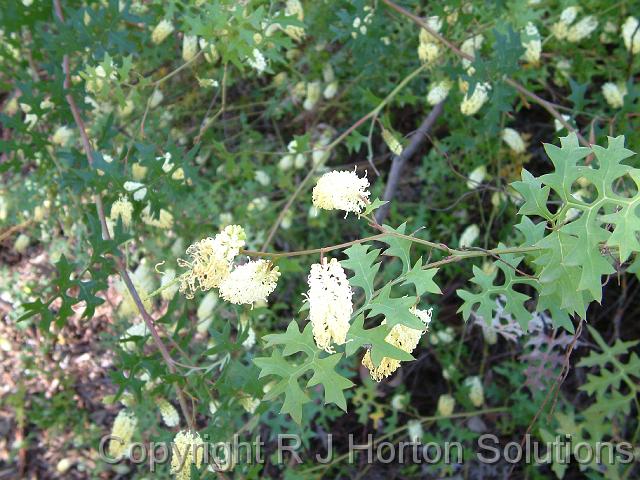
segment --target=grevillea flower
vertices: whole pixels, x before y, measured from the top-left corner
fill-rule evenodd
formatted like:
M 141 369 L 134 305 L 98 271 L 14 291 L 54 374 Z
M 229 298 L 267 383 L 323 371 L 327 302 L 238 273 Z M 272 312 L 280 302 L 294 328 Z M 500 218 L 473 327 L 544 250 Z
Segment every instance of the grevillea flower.
M 466 379 L 465 378 L 464 385 L 469 388 L 469 398 L 472 403 L 476 408 L 481 407 L 484 403 L 484 392 L 482 382 L 478 376 L 473 376 Z
M 308 279 L 309 289 L 307 295 L 310 311 L 310 319 L 315 340 L 318 347 L 328 352 L 333 352 L 332 343 L 341 344 L 345 343 L 350 324 L 350 318 L 353 310 L 352 299 L 353 293 L 343 268 L 334 257 L 331 261 L 312 265 Z
M 191 61 L 196 55 L 198 50 L 198 37 L 195 35 L 184 35 L 183 39 L 182 52 L 182 57 L 185 62 Z
M 144 223 L 148 225 L 167 230 L 173 228 L 173 217 L 171 213 L 164 209 L 160 209 L 157 218 L 151 212 L 151 207 L 149 204 L 141 211 L 141 218 Z
M 304 109 L 309 111 L 313 109 L 319 100 L 322 93 L 321 84 L 318 80 L 314 82 L 309 82 L 306 86 L 306 97 L 303 106 Z
M 480 49 L 484 41 L 484 35 L 478 34 L 464 41 L 459 49 L 468 56 L 475 57 L 476 51 Z M 467 69 L 471 65 L 471 61 L 463 58 L 462 61 L 463 68 Z
M 629 16 L 625 21 L 622 27 L 622 35 L 625 46 L 627 50 L 634 54 L 640 53 L 640 35 L 639 20 L 633 16 Z
M 511 128 L 505 128 L 501 133 L 502 140 L 516 153 L 523 153 L 526 149 L 526 145 L 520 134 L 515 130 Z
M 245 410 L 246 411 L 251 414 L 255 413 L 256 410 L 260 403 L 259 399 L 248 396 L 243 396 L 239 401 L 240 404 Z
M 436 83 L 432 85 L 428 93 L 427 97 L 427 101 L 430 105 L 434 106 L 439 103 L 440 103 L 446 99 L 451 89 L 451 82 L 447 80 L 443 80 Z
M 285 8 L 285 16 L 294 16 L 300 21 L 304 21 L 304 12 L 302 4 L 299 0 L 287 0 Z M 292 25 L 287 25 L 284 29 L 285 33 L 291 37 L 294 41 L 298 42 L 305 38 L 305 31 L 303 27 L 296 26 Z
M 388 343 L 409 353 L 413 352 L 425 330 L 414 329 L 401 324 L 395 324 L 385 339 Z M 374 366 L 371 356 L 370 351 L 367 351 L 363 357 L 362 361 L 362 365 L 368 369 L 373 380 L 378 382 L 395 372 L 400 366 L 400 360 L 384 357 L 378 366 Z M 419 310 L 414 307 L 411 312 L 419 318 L 425 325 L 426 329 L 431 321 L 432 309 L 426 310 Z M 386 323 L 385 319 L 382 323 Z
M 526 49 L 522 57 L 527 63 L 537 65 L 540 59 L 542 48 L 541 38 L 538 30 L 532 22 L 528 22 L 525 28 L 524 34 L 526 37 L 522 42 L 522 46 Z
M 593 16 L 588 16 L 583 18 L 578 22 L 573 25 L 568 29 L 567 36 L 567 40 L 570 42 L 575 43 L 589 37 L 593 31 L 597 28 L 598 24 L 597 19 Z
M 51 139 L 53 143 L 61 146 L 65 146 L 69 141 L 73 135 L 73 130 L 66 126 L 61 126 L 56 129 Z
M 624 105 L 624 97 L 627 93 L 626 85 L 622 84 L 619 86 L 612 82 L 606 82 L 602 87 L 602 92 L 608 104 L 613 108 L 622 108 Z
M 473 115 L 479 111 L 488 99 L 488 93 L 491 87 L 488 83 L 478 83 L 473 93 L 470 97 L 467 91 L 461 104 L 460 109 L 462 114 L 469 116 Z
M 129 200 L 125 195 L 120 195 L 118 199 L 112 205 L 110 212 L 110 219 L 116 223 L 119 216 L 120 217 L 124 226 L 127 227 L 131 224 L 132 213 L 133 211 L 133 206 Z
M 160 411 L 163 420 L 166 426 L 170 427 L 174 427 L 180 424 L 180 418 L 178 413 L 174 406 L 164 398 L 160 398 L 156 400 L 156 404 Z
M 485 165 L 480 165 L 473 170 L 468 176 L 467 187 L 472 190 L 480 186 L 484 180 L 487 174 L 487 170 Z
M 192 431 L 181 431 L 176 434 L 173 443 L 171 461 L 171 467 L 170 472 L 176 475 L 176 480 L 190 480 L 191 476 L 191 466 L 193 465 L 197 468 L 201 467 L 203 459 L 205 446 L 198 432 Z
M 362 178 L 358 177 L 355 171 L 333 171 L 325 174 L 319 179 L 313 190 L 312 200 L 315 207 L 327 210 L 342 210 L 348 212 L 360 213 L 368 203 L 370 192 L 367 190 L 369 186 L 369 182 L 366 177 Z
M 477 224 L 472 224 L 465 229 L 460 237 L 459 242 L 459 248 L 467 248 L 473 245 L 473 244 L 477 239 L 480 233 L 480 230 Z
M 384 141 L 393 154 L 397 156 L 401 155 L 403 150 L 403 146 L 393 134 L 392 132 L 388 130 L 383 128 L 382 131 L 382 136 Z
M 258 49 L 254 48 L 252 52 L 252 57 L 247 58 L 247 63 L 259 73 L 264 72 L 267 66 L 265 58 L 261 52 Z
M 109 455 L 114 459 L 118 459 L 128 454 L 129 448 L 133 434 L 137 425 L 137 419 L 133 412 L 126 410 L 121 410 L 116 417 L 113 425 L 108 450 Z
M 242 265 L 235 267 L 227 277 L 221 282 L 219 292 L 221 297 L 227 301 L 236 304 L 247 304 L 251 305 L 259 301 L 266 301 L 267 297 L 275 290 L 280 273 L 277 266 L 274 267 L 271 262 L 262 259 L 254 261 L 250 261 Z
M 192 298 L 197 290 L 206 291 L 218 287 L 230 273 L 233 260 L 245 243 L 246 235 L 243 228 L 237 225 L 230 225 L 214 237 L 208 237 L 193 244 L 185 251 L 191 258 L 191 262 L 183 259 L 178 259 L 178 265 L 189 270 L 180 276 L 180 292 L 185 293 L 187 298 Z
M 419 35 L 418 57 L 423 63 L 430 64 L 435 62 L 440 55 L 441 51 L 438 40 L 425 29 L 421 29 Z M 427 18 L 427 25 L 436 32 L 439 32 L 442 26 L 442 20 L 437 16 L 434 16 Z
M 152 42 L 156 44 L 156 45 L 161 43 L 174 31 L 174 27 L 172 23 L 168 20 L 164 19 L 155 27 L 152 33 Z
M 455 400 L 450 394 L 444 394 L 439 397 L 437 405 L 437 411 L 438 415 L 446 417 L 450 416 L 453 412 L 455 407 Z
M 551 32 L 558 40 L 562 40 L 567 38 L 569 32 L 569 28 L 576 18 L 579 10 L 579 8 L 575 6 L 571 6 L 564 9 L 561 14 L 559 21 L 553 24 L 550 28 Z

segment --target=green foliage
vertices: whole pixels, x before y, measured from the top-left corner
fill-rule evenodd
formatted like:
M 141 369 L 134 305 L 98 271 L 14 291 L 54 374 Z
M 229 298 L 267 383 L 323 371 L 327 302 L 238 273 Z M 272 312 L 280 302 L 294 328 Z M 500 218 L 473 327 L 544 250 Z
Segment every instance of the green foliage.
M 257 366 L 261 368 L 260 378 L 269 375 L 274 375 L 280 378 L 271 388 L 265 397 L 266 400 L 274 399 L 284 394 L 284 401 L 280 412 L 290 414 L 296 422 L 302 423 L 302 406 L 311 400 L 301 387 L 298 380 L 311 370 L 313 375 L 306 384 L 306 388 L 318 385 L 323 385 L 325 403 L 334 403 L 345 411 L 347 407 L 343 391 L 354 385 L 351 381 L 338 374 L 335 370 L 335 366 L 342 356 L 342 352 L 324 356 L 315 344 L 310 322 L 302 331 L 298 330 L 297 322 L 291 321 L 285 333 L 266 335 L 264 339 L 269 347 L 284 345 L 281 350 L 275 349 L 270 357 L 261 357 L 253 359 Z M 301 362 L 295 362 L 287 358 L 301 352 L 305 357 Z

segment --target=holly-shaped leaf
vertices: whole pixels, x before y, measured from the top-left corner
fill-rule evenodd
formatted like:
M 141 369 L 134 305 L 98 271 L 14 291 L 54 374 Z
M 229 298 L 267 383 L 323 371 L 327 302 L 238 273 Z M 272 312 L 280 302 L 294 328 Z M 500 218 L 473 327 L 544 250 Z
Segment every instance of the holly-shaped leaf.
M 421 330 L 425 328 L 421 320 L 409 310 L 415 305 L 416 301 L 415 297 L 390 298 L 391 289 L 391 285 L 387 284 L 369 305 L 370 310 L 367 317 L 372 317 L 379 314 L 384 315 L 388 325 L 392 327 L 399 324 L 415 329 Z
M 423 269 L 422 263 L 422 259 L 420 258 L 409 272 L 405 276 L 406 279 L 403 283 L 403 285 L 412 284 L 415 286 L 417 296 L 419 297 L 428 292 L 428 293 L 441 294 L 441 290 L 438 285 L 434 282 L 433 278 L 439 269 L 437 268 Z
M 354 244 L 344 252 L 349 258 L 340 262 L 343 267 L 353 271 L 354 275 L 348 280 L 351 285 L 363 288 L 367 302 L 372 298 L 374 290 L 374 281 L 380 267 L 380 262 L 374 263 L 379 255 L 381 249 L 376 249 L 369 251 L 369 246 L 362 244 Z
M 399 257 L 403 265 L 403 272 L 407 272 L 411 268 L 410 249 L 412 243 L 411 240 L 391 235 L 386 235 L 380 240 L 385 243 L 386 243 L 390 246 L 384 251 L 384 255 Z M 406 230 L 406 222 L 395 229 L 387 225 L 382 226 L 387 231 L 392 231 L 404 235 Z
M 339 353 L 327 355 L 316 347 L 313 336 L 311 323 L 307 324 L 303 331 L 299 330 L 295 320 L 289 324 L 285 333 L 266 335 L 267 347 L 284 346 L 282 350 L 274 349 L 271 356 L 255 358 L 254 362 L 261 370 L 259 378 L 271 375 L 280 378 L 267 394 L 264 400 L 272 400 L 284 394 L 284 400 L 281 412 L 289 414 L 300 425 L 302 421 L 302 413 L 303 405 L 311 400 L 308 394 L 300 387 L 300 382 L 311 370 L 314 374 L 306 383 L 307 389 L 316 385 L 323 385 L 325 403 L 334 403 L 346 411 L 346 400 L 344 396 L 344 390 L 353 386 L 352 382 L 335 371 L 336 366 L 343 354 Z M 304 358 L 299 359 L 289 358 L 297 354 L 302 354 Z
M 388 324 L 382 324 L 376 327 L 368 329 L 364 329 L 364 315 L 358 315 L 353 321 L 347 335 L 347 342 L 345 345 L 345 356 L 351 356 L 362 347 L 367 348 L 370 352 L 372 361 L 375 366 L 379 365 L 384 357 L 392 358 L 403 361 L 409 361 L 415 359 L 411 354 L 387 342 L 386 339 L 392 327 Z

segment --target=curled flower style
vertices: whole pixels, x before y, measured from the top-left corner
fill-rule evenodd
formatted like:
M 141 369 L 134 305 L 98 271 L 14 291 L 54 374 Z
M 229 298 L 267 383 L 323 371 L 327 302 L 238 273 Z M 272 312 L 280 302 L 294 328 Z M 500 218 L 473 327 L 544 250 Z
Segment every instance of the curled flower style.
M 411 328 L 397 323 L 391 330 L 385 339 L 389 343 L 394 346 L 403 350 L 408 353 L 412 353 L 417 346 L 421 337 L 425 330 L 420 330 Z M 362 361 L 362 365 L 368 369 L 373 380 L 378 382 L 394 373 L 400 366 L 400 360 L 384 357 L 378 366 L 374 366 L 371 356 L 370 351 L 367 351 L 363 357 Z M 419 310 L 414 307 L 411 312 L 419 318 L 425 325 L 426 330 L 431 320 L 432 309 L 426 310 Z
M 192 298 L 198 290 L 205 291 L 218 287 L 230 274 L 233 260 L 245 243 L 246 235 L 243 228 L 237 225 L 230 225 L 214 237 L 208 237 L 193 244 L 185 251 L 191 258 L 191 262 L 183 259 L 178 259 L 178 265 L 189 270 L 180 276 L 180 292 L 185 294 L 187 298 Z
M 342 210 L 348 212 L 360 213 L 368 203 L 370 192 L 368 191 L 369 183 L 366 177 L 362 178 L 358 177 L 355 171 L 334 171 L 322 175 L 313 190 L 313 205 L 318 208 L 328 210 Z
M 275 290 L 280 273 L 278 267 L 275 267 L 268 261 L 260 259 L 256 261 L 250 261 L 243 265 L 237 266 L 220 285 L 220 296 L 227 301 L 236 304 L 253 304 L 259 301 L 266 301 L 267 297 Z
M 353 310 L 352 299 L 353 293 L 343 268 L 334 257 L 331 261 L 312 265 L 310 274 L 308 278 L 309 290 L 307 294 L 310 310 L 310 319 L 315 340 L 318 347 L 328 352 L 333 352 L 332 343 L 341 344 L 345 343 L 350 324 L 350 318 Z

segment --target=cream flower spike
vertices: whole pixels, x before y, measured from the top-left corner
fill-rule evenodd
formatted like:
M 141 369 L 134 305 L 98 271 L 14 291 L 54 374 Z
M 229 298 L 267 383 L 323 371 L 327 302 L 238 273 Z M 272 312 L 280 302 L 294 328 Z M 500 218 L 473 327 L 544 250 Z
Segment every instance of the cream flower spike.
M 197 468 L 201 467 L 203 460 L 205 445 L 198 432 L 186 430 L 177 433 L 173 442 L 170 473 L 175 474 L 177 480 L 190 480 L 191 476 L 191 466 L 193 465 Z
M 331 261 L 312 265 L 310 274 L 308 278 L 309 290 L 307 294 L 310 311 L 310 320 L 314 337 L 318 347 L 330 353 L 334 351 L 331 343 L 341 344 L 346 343 L 346 336 L 350 326 L 350 319 L 353 311 L 352 298 L 353 293 L 343 268 L 334 257 Z
M 330 210 L 342 210 L 348 212 L 361 213 L 369 202 L 370 193 L 368 190 L 369 182 L 366 177 L 362 178 L 358 177 L 355 171 L 334 171 L 322 175 L 313 190 L 312 198 L 314 206 L 321 209 Z

